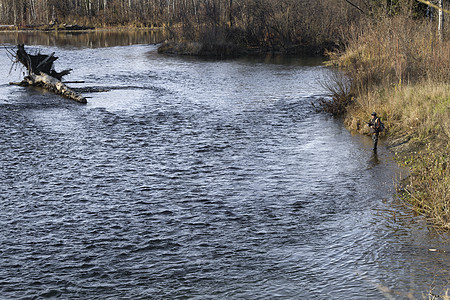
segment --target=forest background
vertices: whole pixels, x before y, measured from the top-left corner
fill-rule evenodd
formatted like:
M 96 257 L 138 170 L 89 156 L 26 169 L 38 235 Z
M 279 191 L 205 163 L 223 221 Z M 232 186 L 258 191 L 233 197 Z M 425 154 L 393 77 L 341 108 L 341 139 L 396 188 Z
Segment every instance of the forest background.
M 411 174 L 401 189 L 405 200 L 415 212 L 425 215 L 439 229 L 450 230 L 450 84 L 450 46 L 448 28 L 442 20 L 449 17 L 450 1 L 445 0 L 257 0 L 0 0 L 0 24 L 13 25 L 15 29 L 41 27 L 54 30 L 63 24 L 74 24 L 106 28 L 115 27 L 140 28 L 163 28 L 167 33 L 167 41 L 160 49 L 178 54 L 227 56 L 253 52 L 264 53 L 303 54 L 324 55 L 328 57 L 328 64 L 339 71 L 324 84 L 329 90 L 333 100 L 322 102 L 322 109 L 337 115 L 343 115 L 345 124 L 353 131 L 368 134 L 368 128 L 365 122 L 372 111 L 376 111 L 387 126 L 386 135 L 389 148 L 396 153 L 397 161 L 411 168 Z M 446 11 L 445 18 L 439 18 L 439 4 Z
M 262 50 L 292 53 L 305 52 L 322 54 L 324 49 L 330 49 L 343 46 L 346 42 L 346 35 L 353 24 L 358 24 L 363 16 L 396 15 L 405 10 L 412 10 L 413 17 L 435 18 L 435 11 L 424 4 L 417 1 L 393 0 L 285 0 L 281 1 L 277 0 L 0 0 L 0 23 L 19 26 L 23 28 L 50 24 L 75 24 L 87 26 L 102 27 L 115 26 L 165 28 L 169 30 L 172 39 L 201 42 L 212 45 L 238 45 L 250 48 L 255 47 Z

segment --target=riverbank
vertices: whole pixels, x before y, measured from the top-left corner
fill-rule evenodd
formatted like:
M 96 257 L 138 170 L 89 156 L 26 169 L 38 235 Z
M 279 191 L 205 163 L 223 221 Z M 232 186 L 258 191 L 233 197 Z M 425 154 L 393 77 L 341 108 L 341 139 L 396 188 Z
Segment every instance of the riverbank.
M 212 43 L 208 44 L 200 42 L 182 41 L 164 41 L 158 48 L 158 53 L 165 54 L 185 56 L 215 57 L 227 58 L 230 57 L 237 57 L 246 53 L 246 49 L 242 48 L 235 44 L 229 43 Z
M 336 80 L 336 85 L 343 87 L 335 93 L 333 104 L 345 114 L 345 122 L 350 130 L 368 135 L 368 128 L 364 122 L 368 120 L 372 111 L 376 111 L 388 128 L 383 134 L 387 141 L 389 148 L 395 153 L 398 163 L 411 169 L 411 173 L 402 190 L 402 196 L 415 212 L 427 217 L 431 224 L 442 230 L 450 230 L 450 133 L 450 87 L 448 79 L 450 75 L 450 42 L 446 40 L 439 40 L 431 23 L 421 22 L 407 16 L 400 16 L 395 18 L 386 18 L 367 23 L 362 32 L 358 32 L 350 39 L 345 51 L 331 54 L 331 65 L 336 66 L 348 76 L 348 82 Z
M 0 32 L 3 31 L 41 31 L 45 32 L 52 31 L 83 31 L 94 30 L 97 28 L 93 26 L 87 26 L 75 24 L 48 24 L 44 25 L 40 24 L 41 25 L 0 25 Z
M 387 131 L 383 135 L 387 143 L 388 148 L 395 154 L 396 161 L 401 165 L 409 168 L 411 172 L 406 181 L 402 183 L 401 196 L 416 213 L 426 216 L 433 225 L 442 230 L 450 230 L 450 167 L 450 145 L 449 141 L 450 131 L 449 119 L 450 115 L 450 88 L 448 84 L 427 82 L 388 89 L 379 89 L 358 98 L 356 102 L 348 108 L 345 119 L 346 126 L 353 131 L 368 135 L 369 128 L 362 122 L 369 118 L 370 112 L 376 110 L 387 127 Z
M 301 55 L 323 57 L 327 49 L 326 45 L 316 45 L 312 46 L 300 45 L 293 45 L 287 49 L 277 45 L 267 46 L 269 45 L 247 45 L 239 43 L 224 41 L 205 42 L 199 41 L 166 40 L 158 47 L 158 52 L 162 54 L 166 54 L 184 56 L 211 57 L 214 58 L 230 58 L 248 55 L 262 55 L 266 54 L 289 55 Z

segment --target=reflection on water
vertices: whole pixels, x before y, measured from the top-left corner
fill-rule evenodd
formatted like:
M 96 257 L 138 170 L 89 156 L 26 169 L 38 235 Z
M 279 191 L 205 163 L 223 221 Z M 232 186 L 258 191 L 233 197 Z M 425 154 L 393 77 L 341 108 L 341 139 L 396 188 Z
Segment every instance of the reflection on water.
M 254 56 L 246 57 L 246 61 L 256 63 L 283 65 L 287 67 L 304 66 L 320 66 L 323 62 L 323 58 L 319 56 L 317 57 L 307 57 L 289 56 L 277 54 L 269 53 L 263 56 Z
M 380 163 L 378 156 L 377 151 L 374 151 L 372 156 L 371 157 L 369 161 L 369 168 L 370 168 L 374 167 Z
M 40 45 L 66 47 L 95 48 L 132 45 L 137 44 L 153 44 L 163 42 L 164 32 L 161 30 L 139 30 L 138 29 L 129 31 L 109 30 L 73 31 L 53 31 L 49 32 L 39 31 L 11 31 L 0 32 L 0 44 L 11 44 Z

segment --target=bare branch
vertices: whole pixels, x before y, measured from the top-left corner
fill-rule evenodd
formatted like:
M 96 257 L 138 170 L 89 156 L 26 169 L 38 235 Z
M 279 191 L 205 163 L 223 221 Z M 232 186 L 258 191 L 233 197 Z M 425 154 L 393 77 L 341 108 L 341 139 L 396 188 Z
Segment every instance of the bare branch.
M 357 9 L 363 13 L 367 15 L 367 13 L 358 6 L 350 1 L 349 0 L 345 0 L 346 2 Z

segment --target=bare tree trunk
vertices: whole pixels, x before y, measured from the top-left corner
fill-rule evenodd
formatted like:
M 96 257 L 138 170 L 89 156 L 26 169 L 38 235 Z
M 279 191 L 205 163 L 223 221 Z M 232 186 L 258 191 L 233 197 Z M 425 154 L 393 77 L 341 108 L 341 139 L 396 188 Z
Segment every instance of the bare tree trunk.
M 197 12 L 197 3 L 196 5 L 195 0 L 192 0 L 193 7 L 194 11 L 194 15 L 197 23 L 199 23 L 199 20 Z
M 443 25 L 444 21 L 443 8 L 443 0 L 439 0 L 439 1 L 438 5 L 440 9 L 438 11 L 438 32 L 439 38 L 442 42 L 443 40 Z
M 23 25 L 27 25 L 28 21 L 27 16 L 27 3 L 28 2 L 24 1 L 20 4 L 22 4 L 22 21 Z
M 233 27 L 232 12 L 233 1 L 231 0 L 229 0 L 229 19 L 230 27 Z
M 30 19 L 30 23 L 32 23 L 36 21 L 36 15 L 35 6 L 35 2 L 34 0 L 30 0 L 30 2 L 29 7 L 30 5 L 29 11 Z

